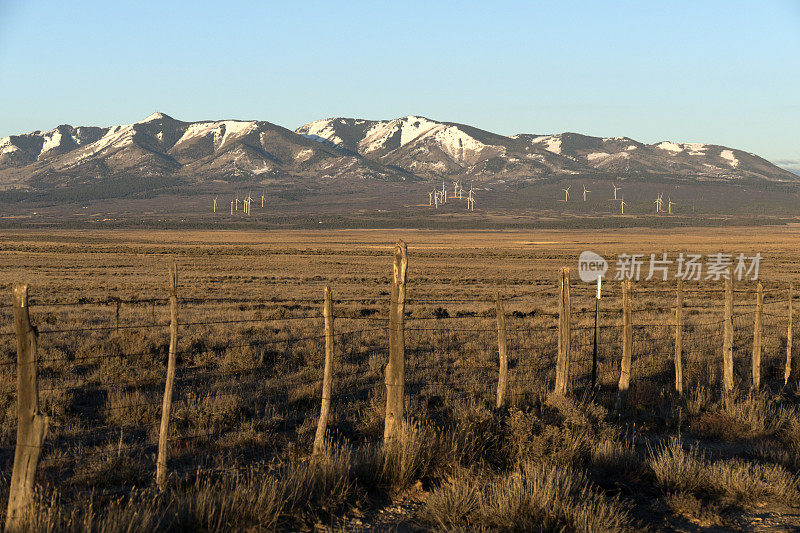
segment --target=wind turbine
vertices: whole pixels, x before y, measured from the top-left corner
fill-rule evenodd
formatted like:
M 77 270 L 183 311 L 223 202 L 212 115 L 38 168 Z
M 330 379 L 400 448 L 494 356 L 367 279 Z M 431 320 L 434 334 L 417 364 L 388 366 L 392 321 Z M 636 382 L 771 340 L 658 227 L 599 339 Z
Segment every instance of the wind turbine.
M 663 198 L 662 200 L 663 193 L 657 197 L 657 198 L 654 203 L 656 204 L 656 212 L 658 213 L 662 211 Z
M 624 197 L 622 200 L 621 198 L 621 204 L 620 202 L 621 208 L 621 214 L 624 215 L 624 207 L 628 204 L 624 201 Z
M 561 190 L 565 192 L 565 200 L 563 201 L 567 202 L 568 200 L 569 191 L 571 187 L 572 186 L 569 186 L 565 189 L 563 189 Z
M 231 204 L 231 215 L 235 214 L 234 213 L 234 202 L 232 199 Z
M 433 205 L 433 192 L 429 192 L 429 206 Z
M 262 191 L 261 200 L 261 206 L 263 209 L 264 205 L 264 202 L 265 198 L 264 191 Z
M 591 192 L 591 191 L 586 189 L 585 184 L 583 187 L 583 201 L 586 202 L 587 200 L 587 193 Z
M 621 187 L 618 187 L 614 184 L 612 184 L 614 197 L 614 198 L 612 199 L 617 200 L 617 191 L 621 189 Z
M 216 213 L 217 203 L 217 197 L 215 197 L 213 201 L 213 213 Z
M 468 197 L 467 205 L 467 209 L 471 211 L 474 211 L 474 204 L 475 200 L 474 197 Z
M 668 214 L 672 215 L 672 208 L 675 203 L 671 201 L 671 199 L 672 198 L 668 197 Z

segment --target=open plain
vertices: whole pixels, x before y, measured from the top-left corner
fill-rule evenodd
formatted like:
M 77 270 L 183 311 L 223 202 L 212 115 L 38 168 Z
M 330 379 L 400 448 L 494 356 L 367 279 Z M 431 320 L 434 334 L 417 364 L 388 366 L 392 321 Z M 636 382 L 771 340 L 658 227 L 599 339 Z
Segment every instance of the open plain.
M 13 460 L 16 425 L 16 352 L 10 303 L 13 284 L 29 283 L 31 318 L 39 333 L 38 361 L 40 408 L 51 420 L 37 474 L 38 500 L 29 522 L 35 530 L 218 530 L 222 529 L 471 530 L 796 530 L 800 525 L 800 407 L 797 400 L 800 360 L 791 352 L 786 376 L 789 288 L 800 272 L 800 225 L 764 227 L 498 231 L 364 230 L 309 231 L 4 230 L 0 241 L 0 339 L 0 474 L 5 498 Z M 612 278 L 618 254 L 654 254 L 761 254 L 759 277 L 764 289 L 761 382 L 754 390 L 751 371 L 756 282 L 735 282 L 735 393 L 722 395 L 723 282 L 713 279 L 685 282 L 682 395 L 675 392 L 675 279 L 641 281 L 632 284 L 633 350 L 629 392 L 621 409 L 615 409 L 622 351 L 621 282 Z M 408 276 L 405 311 L 406 419 L 399 439 L 382 446 L 393 244 L 400 238 L 408 244 Z M 166 488 L 155 489 L 156 456 L 169 342 L 169 267 L 177 265 L 179 319 L 176 384 L 170 418 Z M 334 357 L 332 408 L 323 455 L 311 455 L 320 410 L 325 346 L 321 301 L 327 285 L 333 291 Z M 552 394 L 558 348 L 559 268 L 571 267 L 571 377 L 567 396 Z M 579 254 L 587 249 L 604 256 L 610 264 L 599 309 L 596 378 L 592 384 L 594 285 L 580 282 L 575 271 Z M 508 354 L 508 391 L 501 408 L 495 406 L 498 377 L 497 294 L 503 302 Z

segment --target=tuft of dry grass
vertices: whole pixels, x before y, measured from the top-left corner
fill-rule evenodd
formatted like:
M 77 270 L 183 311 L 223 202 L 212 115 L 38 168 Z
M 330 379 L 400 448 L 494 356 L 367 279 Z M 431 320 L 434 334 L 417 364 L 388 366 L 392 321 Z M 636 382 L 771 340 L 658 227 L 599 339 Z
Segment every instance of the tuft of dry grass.
M 649 463 L 659 485 L 668 492 L 683 492 L 703 497 L 723 497 L 738 503 L 753 503 L 761 501 L 792 502 L 800 496 L 800 479 L 780 465 L 749 462 L 738 458 L 712 461 L 695 446 L 685 449 L 679 438 L 673 437 L 656 451 L 652 452 Z
M 177 484 L 162 492 L 147 490 L 133 491 L 125 497 L 98 502 L 91 495 L 70 506 L 64 506 L 58 493 L 41 498 L 29 522 L 29 528 L 34 531 L 58 531 L 73 532 L 94 531 L 111 533 L 138 531 L 200 531 L 306 529 L 317 521 L 340 511 L 358 498 L 351 473 L 351 452 L 345 448 L 333 448 L 323 457 L 316 461 L 294 461 L 270 470 L 253 469 L 240 474 L 222 473 L 198 473 L 194 481 Z
M 426 502 L 423 519 L 441 531 L 465 531 L 485 528 L 500 531 L 565 530 L 587 532 L 630 530 L 634 525 L 630 513 L 630 506 L 615 497 L 609 498 L 581 472 L 568 467 L 534 461 L 525 461 L 507 475 L 492 475 L 482 471 L 459 470 L 452 478 L 435 489 Z

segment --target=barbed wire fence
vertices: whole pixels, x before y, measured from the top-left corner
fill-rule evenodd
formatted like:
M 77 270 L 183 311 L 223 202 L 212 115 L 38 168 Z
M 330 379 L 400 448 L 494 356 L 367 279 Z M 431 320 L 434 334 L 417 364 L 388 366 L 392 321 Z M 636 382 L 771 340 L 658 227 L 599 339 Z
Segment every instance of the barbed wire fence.
M 567 276 L 566 286 L 540 280 L 526 290 L 497 291 L 504 305 L 502 332 L 498 327 L 496 287 L 473 297 L 427 298 L 424 286 L 409 284 L 403 315 L 405 416 L 446 428 L 471 408 L 493 412 L 497 406 L 524 408 L 531 400 L 553 392 L 560 361 L 567 362 L 567 395 L 589 394 L 611 410 L 625 369 L 625 327 L 632 329 L 626 409 L 672 409 L 688 391 L 702 387 L 723 392 L 725 319 L 726 298 L 733 298 L 731 323 L 735 389 L 752 390 L 754 370 L 759 373 L 759 388 L 778 394 L 798 376 L 792 355 L 791 288 L 769 283 L 758 300 L 759 286 L 742 283 L 729 292 L 714 285 L 683 288 L 682 319 L 677 318 L 674 287 L 632 287 L 630 300 L 631 323 L 625 324 L 621 284 L 610 283 L 598 301 L 593 285 L 571 285 Z M 390 356 L 390 307 L 398 304 L 386 295 L 337 299 L 333 296 L 333 332 L 323 329 L 322 299 L 179 298 L 178 351 L 167 438 L 167 473 L 170 481 L 201 471 L 238 471 L 308 456 L 321 413 L 326 335 L 333 340 L 332 409 L 325 431 L 329 442 L 378 443 L 384 438 L 387 392 L 385 369 Z M 78 494 L 90 487 L 95 494 L 119 495 L 154 483 L 169 347 L 169 298 L 50 301 L 31 298 L 28 307 L 38 341 L 35 356 L 39 399 L 38 408 L 50 421 L 36 468 L 35 483 Z M 0 434 L 0 472 L 5 496 L 11 497 L 12 467 L 21 442 L 15 441 L 18 357 L 10 305 L 0 312 L 0 396 L 5 420 Z M 498 345 L 502 334 L 507 352 L 507 388 L 502 400 L 497 398 L 499 374 Z M 676 330 L 680 329 L 682 348 L 676 355 Z M 567 326 L 569 343 L 559 342 L 559 335 Z M 760 345 L 760 366 L 751 364 Z M 558 309 L 566 289 L 569 304 Z M 681 367 L 680 388 L 675 380 Z

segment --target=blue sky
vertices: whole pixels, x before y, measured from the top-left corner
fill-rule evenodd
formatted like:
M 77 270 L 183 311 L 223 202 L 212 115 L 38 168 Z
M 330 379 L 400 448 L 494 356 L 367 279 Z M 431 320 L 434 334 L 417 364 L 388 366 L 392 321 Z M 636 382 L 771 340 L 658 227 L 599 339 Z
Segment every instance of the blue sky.
M 662 140 L 708 142 L 749 150 L 774 161 L 800 160 L 800 0 L 736 2 L 451 2 L 149 2 L 0 0 L 0 136 L 69 124 L 102 125 L 137 122 L 157 109 L 183 120 L 231 118 L 267 120 L 292 129 L 315 119 L 337 116 L 386 119 L 415 113 L 434 119 L 465 123 L 502 134 L 576 132 L 604 136 L 629 136 L 645 142 Z

